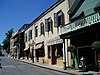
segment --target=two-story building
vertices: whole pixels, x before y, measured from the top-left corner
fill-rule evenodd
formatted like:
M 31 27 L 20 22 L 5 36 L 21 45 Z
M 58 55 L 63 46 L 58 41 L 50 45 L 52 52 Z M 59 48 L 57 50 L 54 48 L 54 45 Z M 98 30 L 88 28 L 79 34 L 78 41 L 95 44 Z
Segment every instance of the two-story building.
M 25 46 L 24 53 L 27 57 L 27 59 L 32 58 L 32 57 L 33 51 L 32 53 L 33 45 L 33 37 L 34 39 L 33 33 L 34 35 L 33 29 L 33 25 L 29 24 L 28 25 L 26 29 L 25 28 L 24 38 Z
M 10 56 L 14 58 L 17 58 L 18 50 L 18 41 L 19 43 L 18 38 L 18 31 L 14 33 L 13 33 L 10 39 Z
M 28 50 L 28 48 L 30 52 L 28 53 L 32 52 L 32 48 L 34 50 L 32 54 L 33 54 L 34 60 L 36 62 L 41 62 L 47 64 L 58 65 L 63 66 L 63 62 L 64 64 L 68 64 L 70 61 L 65 60 L 64 57 L 65 51 L 64 53 L 63 46 L 63 40 L 61 39 L 60 38 L 59 34 L 60 30 L 60 26 L 62 26 L 69 23 L 69 16 L 67 12 L 68 12 L 70 6 L 73 4 L 74 0 L 60 0 L 58 1 L 53 5 L 45 11 L 39 16 L 34 20 L 33 21 L 30 25 L 25 31 L 25 50 Z
M 64 51 L 68 51 L 66 56 L 70 56 L 71 60 L 71 62 L 70 62 L 73 67 L 78 68 L 79 68 L 80 62 L 80 60 L 82 57 L 85 58 L 86 66 L 88 66 L 92 69 L 93 69 L 92 65 L 97 65 L 97 63 L 100 59 L 100 52 L 99 50 L 97 54 L 97 58 L 94 56 L 96 56 L 94 51 L 92 49 L 91 45 L 96 41 L 100 41 L 100 31 L 99 33 L 100 27 L 100 0 L 75 0 L 75 1 L 71 7 L 70 8 L 68 12 L 70 21 L 70 23 L 60 27 L 61 31 L 60 29 L 61 33 L 60 31 L 60 36 L 63 40 L 64 46 L 63 45 Z M 95 60 L 98 58 L 98 61 Z M 70 54 L 72 55 L 69 55 Z M 92 66 L 89 66 L 90 65 Z
M 14 57 L 12 58 L 16 58 L 20 59 L 22 56 L 24 59 L 24 53 L 25 45 L 24 38 L 24 34 L 25 30 L 28 25 L 29 24 L 24 24 L 19 30 L 12 34 L 12 35 L 10 39 L 10 55 Z

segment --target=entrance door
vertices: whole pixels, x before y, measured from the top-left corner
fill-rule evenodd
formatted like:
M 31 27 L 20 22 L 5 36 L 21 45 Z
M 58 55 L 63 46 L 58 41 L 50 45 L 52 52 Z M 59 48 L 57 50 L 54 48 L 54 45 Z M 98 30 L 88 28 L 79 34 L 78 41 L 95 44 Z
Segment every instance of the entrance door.
M 52 59 L 52 64 L 56 64 L 57 60 L 56 57 L 57 59 L 56 53 L 57 55 L 56 49 L 57 51 L 57 46 L 55 45 L 53 46 L 52 47 L 52 57 L 51 61 Z
M 91 46 L 86 46 L 82 47 L 78 47 L 77 51 L 78 49 L 78 59 L 80 62 L 80 60 L 83 56 L 85 59 L 86 65 L 95 64 L 95 54 L 93 50 L 92 51 Z

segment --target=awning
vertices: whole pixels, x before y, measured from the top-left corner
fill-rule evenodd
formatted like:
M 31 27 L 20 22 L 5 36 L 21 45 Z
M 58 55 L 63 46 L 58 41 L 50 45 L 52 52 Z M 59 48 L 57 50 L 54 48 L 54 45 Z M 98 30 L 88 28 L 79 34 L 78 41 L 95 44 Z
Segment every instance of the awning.
M 100 1 L 99 4 L 98 2 L 94 8 L 95 12 L 96 11 L 100 10 Z
M 43 44 L 40 44 L 36 45 L 34 49 L 38 49 L 42 48 Z
M 77 13 L 70 19 L 73 20 L 81 18 L 81 16 L 84 16 L 84 12 L 83 11 L 78 13 Z
M 78 10 L 85 0 L 75 0 L 68 12 L 68 13 L 71 18 L 74 14 L 75 16 L 75 14 Z
M 28 47 L 23 50 L 24 51 L 26 51 L 30 48 Z

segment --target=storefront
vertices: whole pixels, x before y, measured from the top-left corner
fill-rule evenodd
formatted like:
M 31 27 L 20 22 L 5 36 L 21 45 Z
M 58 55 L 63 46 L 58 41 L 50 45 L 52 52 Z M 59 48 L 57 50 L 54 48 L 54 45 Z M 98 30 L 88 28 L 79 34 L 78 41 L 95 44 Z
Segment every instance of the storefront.
M 54 39 L 56 40 L 49 41 L 47 42 L 48 50 L 48 56 L 49 64 L 56 65 L 63 66 L 63 53 L 62 46 L 63 48 L 62 44 L 63 46 L 62 41 L 61 39 Z
M 39 62 L 44 63 L 44 43 L 40 43 L 36 44 L 34 48 L 35 52 L 36 57 L 35 55 L 36 58 L 36 61 Z
M 96 65 L 97 62 L 94 60 L 96 60 L 95 55 L 95 53 L 92 49 L 91 45 L 96 41 L 100 41 L 100 34 L 99 29 L 100 31 L 100 24 L 99 26 L 100 22 L 100 13 L 94 13 L 84 18 L 82 18 L 71 23 L 65 26 L 61 27 L 61 33 L 60 37 L 65 40 L 66 39 L 70 39 L 70 45 L 74 46 L 75 48 L 73 52 L 73 50 L 69 52 L 71 52 L 71 63 L 74 68 L 79 68 L 80 60 L 83 56 L 85 59 L 85 61 L 87 66 L 90 65 Z M 99 54 L 98 56 L 99 53 L 97 53 L 98 58 L 99 58 Z M 67 45 L 67 49 L 68 51 L 68 47 Z

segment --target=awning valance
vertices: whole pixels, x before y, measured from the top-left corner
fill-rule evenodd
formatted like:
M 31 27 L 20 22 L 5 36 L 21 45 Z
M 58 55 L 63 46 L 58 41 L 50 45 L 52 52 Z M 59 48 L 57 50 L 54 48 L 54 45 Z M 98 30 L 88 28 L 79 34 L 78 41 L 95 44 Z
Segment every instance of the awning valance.
M 36 45 L 34 49 L 39 49 L 43 47 L 43 44 L 40 44 Z
M 83 11 L 78 13 L 77 13 L 70 19 L 73 20 L 81 18 L 81 16 L 84 16 L 84 12 Z

